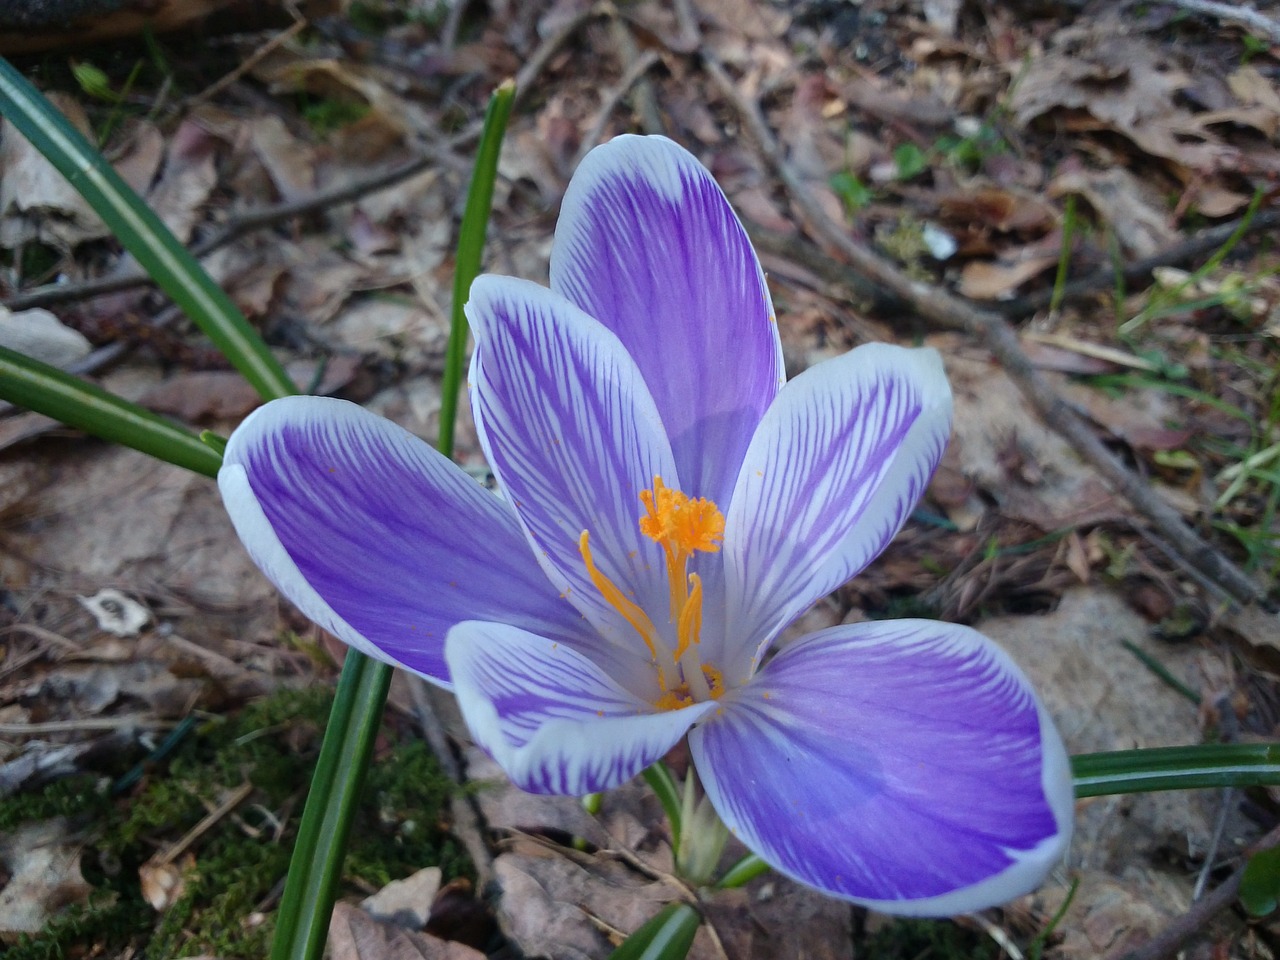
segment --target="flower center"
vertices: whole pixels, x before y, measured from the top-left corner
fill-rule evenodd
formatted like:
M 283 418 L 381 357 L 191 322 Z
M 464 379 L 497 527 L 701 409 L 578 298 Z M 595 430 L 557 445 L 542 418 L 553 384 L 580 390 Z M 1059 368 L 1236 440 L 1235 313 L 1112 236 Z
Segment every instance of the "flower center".
M 698 652 L 702 618 L 702 585 L 697 573 L 687 573 L 687 561 L 694 552 L 718 552 L 726 520 L 713 501 L 690 497 L 680 491 L 666 487 L 660 476 L 655 476 L 653 487 L 638 493 L 646 511 L 638 518 L 641 532 L 662 547 L 666 564 L 669 593 L 668 621 L 675 626 L 676 646 L 671 650 L 647 613 L 595 566 L 589 546 L 589 532 L 583 529 L 579 541 L 580 551 L 593 584 L 642 638 L 657 669 L 661 696 L 654 704 L 661 709 L 678 709 L 689 704 L 719 697 L 724 692 L 723 677 L 713 666 L 701 664 Z

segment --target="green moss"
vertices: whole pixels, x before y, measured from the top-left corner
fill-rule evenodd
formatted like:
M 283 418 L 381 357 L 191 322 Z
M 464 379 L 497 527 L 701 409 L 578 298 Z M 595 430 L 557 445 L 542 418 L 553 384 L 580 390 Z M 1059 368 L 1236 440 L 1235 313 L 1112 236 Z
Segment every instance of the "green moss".
M 1000 949 L 988 938 L 976 932 L 964 929 L 948 921 L 905 919 L 891 922 L 866 938 L 858 947 L 858 956 L 871 960 L 996 960 Z
M 111 807 L 104 783 L 92 775 L 81 774 L 46 784 L 39 789 L 5 798 L 0 804 L 0 833 L 10 831 L 25 822 L 52 819 L 58 817 L 76 818 L 81 816 L 107 813 Z
M 88 836 L 83 873 L 100 888 L 88 905 L 64 912 L 40 935 L 12 948 L 5 959 L 32 960 L 91 954 L 112 955 L 131 950 L 150 960 L 209 954 L 230 960 L 259 958 L 268 954 L 280 884 L 286 874 L 296 828 L 333 692 L 327 687 L 282 692 L 250 705 L 229 719 L 205 724 L 173 752 L 167 765 L 151 769 L 130 795 L 112 800 L 92 777 L 76 777 L 0 804 L 0 829 L 28 820 L 66 815 L 77 816 Z M 429 865 L 440 865 L 446 880 L 474 874 L 460 846 L 448 833 L 447 806 L 452 786 L 423 741 L 411 739 L 392 748 L 370 771 L 361 813 L 354 826 L 346 877 L 352 891 L 381 885 Z M 189 850 L 195 858 L 181 897 L 160 915 L 142 900 L 137 869 L 159 850 L 167 848 L 207 815 L 210 806 L 247 781 L 255 787 L 249 798 L 202 835 Z

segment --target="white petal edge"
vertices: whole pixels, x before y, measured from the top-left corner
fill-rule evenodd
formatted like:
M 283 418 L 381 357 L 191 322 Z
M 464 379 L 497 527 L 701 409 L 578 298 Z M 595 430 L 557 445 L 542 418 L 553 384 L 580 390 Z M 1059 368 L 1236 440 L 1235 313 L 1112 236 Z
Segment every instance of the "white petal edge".
M 370 642 L 336 613 L 303 576 L 275 533 L 252 489 L 245 468 L 238 464 L 227 464 L 220 469 L 217 480 L 224 503 L 237 534 L 254 562 L 273 584 L 310 620 L 355 650 L 376 660 L 401 668 L 445 689 L 452 689 L 452 684 L 443 679 L 415 669 L 393 658 Z
M 754 671 L 774 637 L 808 607 L 862 571 L 898 533 L 925 490 L 950 436 L 952 397 L 939 354 L 931 348 L 905 348 L 873 342 L 812 367 L 787 384 L 764 417 L 749 448 L 726 517 L 724 556 L 726 608 L 724 637 L 710 637 L 724 646 L 705 655 L 726 668 L 726 680 L 739 683 Z M 879 379 L 913 391 L 911 402 L 920 408 L 896 447 L 878 451 L 884 458 L 874 471 L 862 477 L 865 464 L 856 457 L 878 447 L 879 437 L 862 431 L 861 424 L 817 420 L 815 408 L 860 406 L 864 398 L 849 388 L 869 389 Z M 833 450 L 804 426 L 816 425 L 829 433 L 851 430 L 859 449 Z M 814 483 L 821 495 L 794 506 L 798 486 Z M 767 526 L 781 511 L 793 511 L 785 530 Z
M 476 744 L 494 759 L 516 786 L 529 792 L 579 796 L 618 787 L 661 758 L 684 736 L 690 726 L 717 706 L 708 702 L 672 711 L 659 711 L 622 687 L 592 661 L 564 645 L 508 625 L 467 620 L 451 629 L 446 639 L 446 656 L 460 709 Z M 505 698 L 527 698 L 522 715 L 503 717 L 495 704 Z

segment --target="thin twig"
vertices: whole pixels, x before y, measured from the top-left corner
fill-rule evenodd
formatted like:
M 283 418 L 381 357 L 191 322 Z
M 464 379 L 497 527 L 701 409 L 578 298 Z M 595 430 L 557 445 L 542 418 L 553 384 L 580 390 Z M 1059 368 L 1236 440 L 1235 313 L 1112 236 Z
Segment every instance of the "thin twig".
M 633 81 L 636 85 L 636 111 L 639 115 L 642 126 L 647 134 L 664 134 L 666 130 L 652 85 L 643 75 L 643 70 Z M 618 49 L 621 60 L 625 67 L 624 78 L 632 73 L 636 65 L 641 59 L 641 55 L 630 27 L 619 15 L 611 17 L 610 26 L 614 42 Z M 646 56 L 654 52 L 649 50 Z
M 1136 948 L 1111 951 L 1103 960 L 1164 960 L 1175 955 L 1185 943 L 1202 930 L 1217 913 L 1234 903 L 1247 863 L 1247 857 L 1280 844 L 1280 827 L 1276 827 L 1246 851 L 1246 861 L 1208 895 L 1195 902 L 1187 912 L 1174 920 L 1159 934 Z
M 1186 526 L 1180 515 L 1154 492 L 1145 481 L 1127 468 L 1100 440 L 1085 420 L 1059 396 L 1022 351 L 1013 328 L 1003 316 L 974 306 L 935 286 L 911 278 L 899 269 L 854 241 L 847 231 L 833 223 L 786 160 L 758 105 L 743 96 L 714 55 L 704 49 L 701 55 L 705 69 L 734 107 L 812 229 L 871 281 L 890 290 L 924 318 L 948 328 L 958 328 L 982 339 L 1049 427 L 1063 435 L 1085 459 L 1193 564 L 1219 583 L 1241 603 L 1265 602 L 1265 590 L 1220 552 Z
M 110 718 L 85 718 L 74 720 L 31 723 L 0 723 L 0 735 L 28 736 L 96 730 L 109 731 L 139 727 L 152 729 L 170 727 L 174 725 L 174 721 L 139 715 L 127 715 Z

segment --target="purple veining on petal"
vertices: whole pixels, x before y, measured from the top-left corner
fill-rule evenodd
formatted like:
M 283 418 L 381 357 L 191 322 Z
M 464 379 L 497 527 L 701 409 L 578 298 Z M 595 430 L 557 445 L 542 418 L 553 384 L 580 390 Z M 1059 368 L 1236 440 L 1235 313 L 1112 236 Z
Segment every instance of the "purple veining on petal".
M 243 470 L 256 502 L 274 534 L 305 581 L 349 626 L 393 659 L 433 678 L 448 679 L 442 656 L 445 634 L 459 620 L 480 616 L 521 625 L 578 645 L 590 633 L 575 609 L 560 599 L 535 562 L 511 510 L 422 441 L 391 423 L 345 401 L 300 397 L 276 401 L 257 412 L 234 433 L 224 463 Z
M 578 547 L 581 531 L 589 531 L 591 552 L 599 569 L 651 615 L 660 628 L 664 627 L 668 590 L 661 550 L 639 532 L 640 491 L 649 487 L 655 474 L 679 482 L 662 425 L 634 363 L 611 333 L 557 294 L 527 282 L 484 276 L 475 282 L 467 309 L 479 341 L 472 367 L 473 407 L 485 452 L 513 502 L 550 577 L 567 591 L 568 598 L 607 638 L 639 655 L 646 651 L 638 635 L 592 584 Z
M 664 755 L 713 704 L 706 704 L 678 711 L 656 711 L 652 705 L 621 686 L 595 663 L 564 645 L 499 623 L 467 622 L 450 631 L 446 652 L 460 707 L 477 743 L 496 760 L 516 785 L 530 792 L 579 795 L 618 787 Z
M 745 687 L 727 696 L 722 711 L 690 735 L 695 760 L 717 810 L 736 835 L 782 872 L 825 891 L 896 912 L 923 913 L 980 909 L 1038 885 L 1069 839 L 1072 787 L 1065 752 L 1024 677 L 996 646 L 970 629 L 932 621 L 886 621 L 832 628 L 788 646 Z M 975 905 L 964 897 L 995 898 Z
M 575 173 L 562 207 L 551 262 L 551 286 L 613 330 L 637 362 L 664 421 L 687 494 L 706 497 L 725 507 L 751 434 L 784 379 L 779 338 L 763 273 L 743 228 L 713 178 L 688 152 L 665 138 L 623 136 L 593 150 Z
M 764 418 L 747 454 L 725 525 L 726 613 L 724 661 L 736 671 L 731 682 L 739 682 L 753 667 L 763 645 L 803 610 L 853 576 L 885 548 L 909 515 L 941 458 L 950 432 L 950 392 L 935 352 L 873 344 L 815 366 L 787 385 Z

